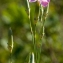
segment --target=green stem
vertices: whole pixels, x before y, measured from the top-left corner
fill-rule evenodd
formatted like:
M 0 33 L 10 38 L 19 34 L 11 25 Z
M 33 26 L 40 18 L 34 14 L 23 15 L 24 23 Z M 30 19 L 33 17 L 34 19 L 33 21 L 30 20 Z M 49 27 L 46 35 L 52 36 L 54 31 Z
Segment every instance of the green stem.
M 41 11 L 42 9 L 42 13 L 41 18 L 42 16 L 41 21 L 41 25 L 40 36 L 41 44 L 40 49 L 40 53 L 41 55 L 42 43 L 43 39 L 44 41 L 45 31 L 45 22 L 48 14 L 49 8 L 49 3 L 46 11 L 46 15 L 44 17 L 44 8 L 42 7 Z
M 32 37 L 33 47 L 34 57 L 35 55 L 35 29 L 33 32 L 33 29 L 31 21 L 30 22 L 30 27 L 32 35 Z M 29 15 L 29 21 L 30 19 L 30 8 L 29 1 L 27 0 L 28 9 Z M 31 60 L 29 56 L 29 63 L 33 63 L 33 59 L 32 61 L 33 57 L 32 56 Z M 32 52 L 30 56 L 32 55 L 33 56 Z M 36 26 L 36 25 L 35 24 L 35 26 Z
M 41 8 L 39 4 L 39 12 L 38 17 L 38 21 L 40 21 L 40 14 Z
M 48 14 L 49 8 L 49 3 L 46 11 L 45 16 L 44 15 L 44 8 L 42 8 L 42 16 L 41 27 L 40 33 L 41 37 L 41 41 L 42 39 L 45 35 L 45 22 Z
M 10 54 L 10 63 L 12 63 L 12 51 Z
M 29 15 L 29 20 L 30 18 L 30 8 L 29 1 L 27 0 L 28 9 Z
M 13 44 L 13 37 L 11 28 L 9 28 L 8 39 L 8 47 L 10 54 L 10 63 L 12 63 L 12 56 Z

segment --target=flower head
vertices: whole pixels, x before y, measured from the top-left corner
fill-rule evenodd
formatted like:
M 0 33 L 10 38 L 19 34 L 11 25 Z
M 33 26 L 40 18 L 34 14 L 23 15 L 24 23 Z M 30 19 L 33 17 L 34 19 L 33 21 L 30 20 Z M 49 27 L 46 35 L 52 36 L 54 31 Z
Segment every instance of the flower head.
M 51 0 L 29 0 L 29 2 L 36 2 L 36 1 L 40 2 L 40 3 L 43 7 L 47 7 L 50 1 Z
M 51 0 L 40 0 L 40 4 L 44 7 L 47 7 L 50 1 Z

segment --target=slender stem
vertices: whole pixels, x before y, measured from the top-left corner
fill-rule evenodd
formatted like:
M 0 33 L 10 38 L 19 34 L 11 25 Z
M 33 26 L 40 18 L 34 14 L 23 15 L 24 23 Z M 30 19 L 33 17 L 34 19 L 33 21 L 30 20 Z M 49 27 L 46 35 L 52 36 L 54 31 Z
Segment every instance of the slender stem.
M 29 63 L 35 63 L 34 57 L 34 53 L 32 53 L 34 52 L 30 53 L 29 58 Z
M 12 63 L 12 56 L 13 44 L 13 37 L 11 28 L 9 28 L 8 39 L 8 47 L 10 54 L 10 63 Z
M 42 16 L 41 20 L 42 24 L 41 22 L 41 28 L 40 33 L 42 37 L 40 38 L 44 37 L 45 33 L 45 22 L 48 14 L 49 8 L 49 3 L 48 6 L 45 14 L 46 14 L 44 17 L 44 8 L 42 6 Z
M 10 54 L 10 63 L 12 63 L 12 51 Z
M 43 39 L 44 41 L 45 31 L 45 22 L 48 14 L 49 8 L 49 3 L 46 11 L 46 15 L 44 17 L 44 9 L 45 8 L 41 7 L 41 12 L 42 10 L 41 14 L 42 12 L 41 18 L 42 16 L 41 21 L 41 26 L 40 35 L 41 39 L 40 37 L 41 43 L 40 49 L 40 53 L 41 55 L 42 43 Z
M 32 30 L 32 37 L 33 47 L 33 51 L 35 58 L 35 63 L 36 61 L 36 24 L 34 24 L 34 30 Z
M 29 56 L 29 63 L 34 63 L 34 58 L 35 52 L 35 30 L 33 34 L 33 32 L 31 24 L 31 21 L 30 24 L 30 28 L 31 30 L 33 43 L 33 47 L 34 51 L 33 50 L 34 54 L 32 52 L 30 56 L 31 56 L 32 54 L 33 58 L 32 56 L 33 61 L 32 59 L 31 61 Z M 30 8 L 29 1 L 27 0 L 28 9 L 29 15 L 29 21 L 30 19 Z
M 40 5 L 41 11 L 41 18 L 40 23 L 41 21 L 40 26 L 41 26 L 40 33 L 40 39 L 42 42 L 42 38 L 44 35 L 44 18 L 43 20 L 44 8 L 41 6 Z M 40 50 L 41 52 L 41 47 Z
M 45 20 L 47 18 L 49 10 L 49 5 L 48 3 L 47 12 L 46 10 L 46 15 Z
M 39 12 L 38 17 L 38 21 L 40 21 L 40 13 L 41 7 L 40 6 L 42 5 L 39 5 Z
M 30 18 L 30 8 L 29 1 L 27 0 L 28 9 L 29 15 L 29 20 Z

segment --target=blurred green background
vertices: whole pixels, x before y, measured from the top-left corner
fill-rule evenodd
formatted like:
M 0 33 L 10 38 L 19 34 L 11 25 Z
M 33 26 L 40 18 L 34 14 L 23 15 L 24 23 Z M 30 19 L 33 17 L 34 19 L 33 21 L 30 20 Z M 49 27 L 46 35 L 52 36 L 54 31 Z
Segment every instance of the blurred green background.
M 28 13 L 26 0 L 0 0 L 0 63 L 9 63 L 10 59 L 10 54 L 9 52 L 7 42 L 8 44 L 8 33 L 9 27 L 11 27 L 13 32 L 14 44 L 14 46 L 12 56 L 12 62 L 15 63 L 28 63 L 29 58 L 29 54 L 33 49 L 32 40 L 32 36 L 30 30 L 30 25 L 28 17 Z M 63 25 L 63 21 L 62 23 L 63 19 L 63 0 L 51 0 L 50 5 L 48 16 L 48 17 L 45 23 L 45 33 L 46 39 L 45 37 L 43 42 L 42 43 L 41 60 L 41 63 L 63 63 L 63 27 L 62 29 Z M 36 29 L 39 30 L 39 29 L 40 28 Z

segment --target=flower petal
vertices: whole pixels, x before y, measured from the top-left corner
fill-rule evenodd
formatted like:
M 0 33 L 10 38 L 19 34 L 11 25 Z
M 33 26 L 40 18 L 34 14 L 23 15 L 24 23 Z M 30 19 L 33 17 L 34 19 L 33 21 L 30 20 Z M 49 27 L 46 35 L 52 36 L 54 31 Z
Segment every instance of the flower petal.
M 38 0 L 29 0 L 29 2 L 36 2 Z
M 47 7 L 49 2 L 51 1 L 49 0 L 39 0 L 41 5 L 44 7 Z
M 43 7 L 47 7 L 48 3 L 49 2 L 43 2 L 42 0 L 41 4 Z
M 49 2 L 50 2 L 50 0 L 46 0 Z

